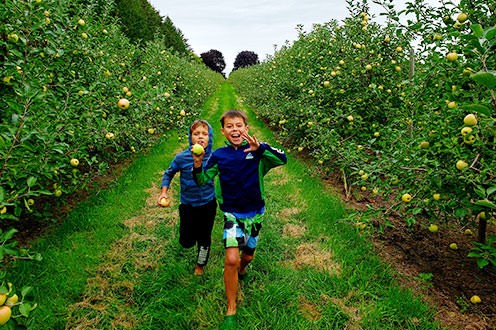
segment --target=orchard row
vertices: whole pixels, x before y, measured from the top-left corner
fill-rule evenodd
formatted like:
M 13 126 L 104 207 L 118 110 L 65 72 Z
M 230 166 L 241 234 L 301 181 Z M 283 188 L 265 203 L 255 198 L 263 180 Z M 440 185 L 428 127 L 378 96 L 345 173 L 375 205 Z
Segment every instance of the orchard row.
M 350 17 L 341 22 L 331 21 L 326 24 L 314 26 L 311 32 L 301 31 L 297 41 L 278 50 L 274 56 L 261 65 L 236 71 L 230 77 L 246 102 L 254 107 L 260 116 L 276 129 L 282 142 L 293 152 L 305 152 L 313 157 L 316 165 L 325 173 L 339 174 L 343 181 L 348 197 L 373 198 L 380 195 L 393 204 L 385 212 L 398 214 L 410 225 L 422 219 L 442 228 L 448 223 L 462 226 L 477 225 L 479 220 L 484 222 L 480 228 L 479 241 L 485 242 L 485 223 L 496 210 L 496 149 L 495 100 L 496 72 L 489 70 L 496 67 L 496 34 L 494 10 L 481 1 L 461 2 L 459 7 L 430 8 L 424 3 L 409 4 L 404 12 L 396 12 L 392 6 L 385 6 L 386 23 L 377 25 L 360 3 L 350 7 Z
M 112 165 L 130 157 L 133 153 L 145 150 L 160 136 L 167 133 L 170 129 L 180 127 L 196 116 L 206 97 L 212 93 L 223 78 L 207 69 L 198 57 L 181 58 L 162 48 L 163 42 L 159 41 L 137 47 L 122 34 L 112 13 L 113 2 L 94 1 L 90 5 L 49 0 L 25 1 L 8 0 L 1 5 L 2 19 L 0 46 L 2 50 L 1 60 L 0 149 L 0 219 L 14 220 L 29 217 L 40 219 L 50 218 L 48 211 L 75 190 L 83 189 L 97 175 L 102 175 Z

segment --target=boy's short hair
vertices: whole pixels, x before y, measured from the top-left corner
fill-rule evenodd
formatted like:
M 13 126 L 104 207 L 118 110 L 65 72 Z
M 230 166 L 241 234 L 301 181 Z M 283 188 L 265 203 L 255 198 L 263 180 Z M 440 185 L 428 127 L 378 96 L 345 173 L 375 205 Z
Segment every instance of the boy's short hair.
M 189 130 L 191 134 L 197 127 L 204 126 L 208 128 L 209 126 L 208 122 L 200 119 L 201 120 L 196 120 L 191 124 Z
M 220 119 L 221 126 L 224 127 L 224 123 L 226 118 L 234 118 L 238 117 L 242 118 L 246 126 L 247 122 L 247 116 L 245 112 L 240 110 L 229 110 L 225 112 L 224 113 Z

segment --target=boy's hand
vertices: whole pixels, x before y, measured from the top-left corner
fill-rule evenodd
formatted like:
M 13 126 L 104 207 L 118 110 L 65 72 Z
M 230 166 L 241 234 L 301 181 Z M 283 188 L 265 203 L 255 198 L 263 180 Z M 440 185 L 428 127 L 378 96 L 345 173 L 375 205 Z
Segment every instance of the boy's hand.
M 164 207 L 168 206 L 170 203 L 170 199 L 167 194 L 162 193 L 159 197 L 157 201 L 157 205 Z
M 249 143 L 250 147 L 244 150 L 244 152 L 256 151 L 259 148 L 260 144 L 255 136 L 250 136 L 246 130 L 241 133 L 241 136 Z
M 193 146 L 191 149 L 191 153 L 193 158 L 194 164 L 194 168 L 198 168 L 202 166 L 202 164 L 203 158 L 205 154 L 205 150 L 203 150 L 200 154 L 193 152 L 198 150 L 193 150 Z

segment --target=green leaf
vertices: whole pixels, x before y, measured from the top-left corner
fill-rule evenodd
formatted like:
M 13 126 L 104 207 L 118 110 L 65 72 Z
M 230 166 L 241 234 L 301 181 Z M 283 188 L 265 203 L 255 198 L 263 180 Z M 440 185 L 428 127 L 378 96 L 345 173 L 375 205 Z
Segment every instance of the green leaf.
M 33 287 L 29 286 L 26 286 L 21 289 L 21 295 L 24 299 L 33 289 Z
M 492 27 L 490 28 L 485 31 L 485 35 L 486 39 L 490 40 L 496 37 L 496 28 L 494 27 Z
M 496 204 L 495 204 L 487 199 L 483 199 L 485 200 L 480 200 L 474 203 L 476 205 L 485 207 L 493 209 L 496 209 Z
M 476 82 L 485 86 L 490 89 L 493 89 L 496 85 L 496 72 L 494 71 L 489 71 L 487 72 L 478 72 L 474 74 L 471 75 L 471 78 L 476 81 Z
M 8 230 L 0 236 L 1 238 L 4 242 L 12 238 L 17 231 L 18 233 L 18 230 L 14 228 L 11 228 Z
M 19 311 L 23 316 L 28 317 L 31 309 L 31 305 L 28 303 L 24 303 L 19 306 Z
M 33 177 L 29 177 L 27 180 L 27 183 L 28 187 L 32 187 L 36 184 L 37 178 Z
M 4 188 L 0 186 L 0 203 L 4 203 L 3 202 L 5 198 L 5 192 Z
M 496 186 L 491 186 L 493 187 L 489 187 L 487 190 L 487 196 L 489 196 L 496 191 Z
M 479 24 L 474 24 L 470 26 L 472 30 L 475 33 L 473 34 L 479 38 L 481 38 L 482 37 L 484 32 L 482 26 Z
M 481 269 L 485 267 L 489 264 L 489 260 L 488 262 L 487 260 L 482 258 L 477 260 L 477 264 L 480 270 Z
M 487 116 L 491 116 L 491 110 L 485 106 L 480 104 L 472 104 L 468 105 L 463 105 L 461 106 L 462 108 L 471 112 L 477 112 L 483 114 Z

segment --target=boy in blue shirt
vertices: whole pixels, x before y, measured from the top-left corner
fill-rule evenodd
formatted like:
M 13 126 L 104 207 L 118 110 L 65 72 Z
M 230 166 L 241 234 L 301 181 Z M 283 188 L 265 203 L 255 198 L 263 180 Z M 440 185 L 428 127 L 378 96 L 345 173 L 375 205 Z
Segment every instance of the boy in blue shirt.
M 195 182 L 192 175 L 193 161 L 191 146 L 195 144 L 201 144 L 205 151 L 205 163 L 209 158 L 211 153 L 213 141 L 213 131 L 209 123 L 203 120 L 197 120 L 190 125 L 189 134 L 189 148 L 177 154 L 174 158 L 167 170 L 163 173 L 161 188 L 161 193 L 156 203 L 161 206 L 168 205 L 169 201 L 168 191 L 172 180 L 176 173 L 180 171 L 180 196 L 179 215 L 180 219 L 179 234 L 179 242 L 185 248 L 190 248 L 197 244 L 197 259 L 196 266 L 194 270 L 194 275 L 202 275 L 204 266 L 207 264 L 209 256 L 211 244 L 211 234 L 216 214 L 217 204 L 215 197 L 215 190 L 213 181 L 209 180 L 206 184 L 200 187 Z M 165 197 L 166 203 L 162 205 L 161 201 Z
M 224 270 L 224 280 L 227 299 L 227 312 L 222 326 L 227 329 L 236 327 L 236 300 L 238 280 L 246 275 L 246 267 L 253 259 L 258 240 L 259 232 L 262 226 L 262 220 L 265 209 L 263 177 L 271 168 L 286 164 L 287 160 L 285 153 L 265 143 L 260 143 L 255 137 L 248 134 L 247 116 L 243 111 L 235 110 L 229 110 L 223 114 L 220 120 L 222 127 L 221 132 L 227 140 L 227 146 L 215 150 L 205 165 L 202 161 L 204 155 L 194 156 L 193 177 L 200 186 L 212 180 L 215 176 L 219 174 L 220 192 L 218 200 L 220 208 L 224 213 L 224 241 L 226 252 Z

